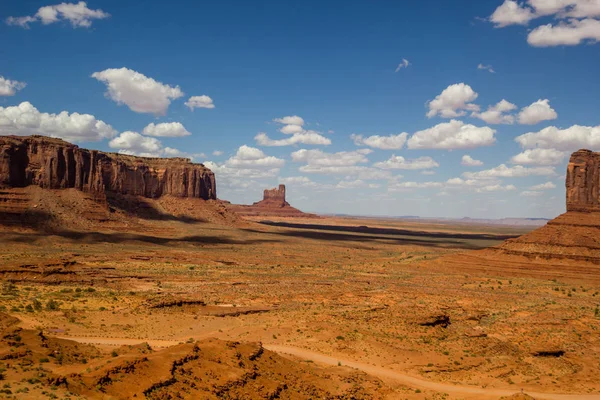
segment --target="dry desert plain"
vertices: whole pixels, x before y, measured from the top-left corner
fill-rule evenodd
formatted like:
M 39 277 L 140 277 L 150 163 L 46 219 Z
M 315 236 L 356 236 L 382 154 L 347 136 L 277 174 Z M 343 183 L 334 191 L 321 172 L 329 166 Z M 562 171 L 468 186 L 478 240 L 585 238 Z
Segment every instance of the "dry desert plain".
M 328 217 L 311 219 L 297 218 L 236 217 L 221 202 L 169 197 L 146 201 L 136 214 L 91 207 L 90 197 L 74 189 L 53 191 L 30 187 L 3 192 L 5 197 L 25 198 L 36 207 L 33 219 L 0 223 L 0 260 L 2 279 L 0 326 L 3 332 L 0 344 L 0 397 L 21 399 L 136 398 L 431 399 L 497 399 L 510 396 L 541 399 L 579 400 L 600 398 L 600 267 L 587 264 L 556 267 L 562 262 L 514 256 L 508 261 L 486 249 L 534 228 Z

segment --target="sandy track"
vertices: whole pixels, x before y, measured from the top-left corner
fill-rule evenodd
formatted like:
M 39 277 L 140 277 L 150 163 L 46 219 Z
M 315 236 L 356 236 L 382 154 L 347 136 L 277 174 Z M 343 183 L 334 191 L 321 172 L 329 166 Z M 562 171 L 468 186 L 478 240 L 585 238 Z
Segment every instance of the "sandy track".
M 358 362 L 346 360 L 291 346 L 271 344 L 264 344 L 265 348 L 271 351 L 329 365 L 337 366 L 339 362 L 344 366 L 351 367 L 382 379 L 395 381 L 412 387 L 457 395 L 461 395 L 479 399 L 490 398 L 496 399 L 502 396 L 509 396 L 518 392 L 518 388 L 510 390 L 481 388 L 448 384 L 429 381 L 384 368 Z M 71 340 L 81 343 L 110 346 L 133 345 L 144 343 L 156 348 L 164 348 L 178 344 L 180 341 L 160 340 L 147 340 L 127 338 L 74 337 L 59 336 L 63 339 Z M 600 400 L 600 394 L 564 394 L 542 393 L 526 391 L 526 393 L 540 400 Z

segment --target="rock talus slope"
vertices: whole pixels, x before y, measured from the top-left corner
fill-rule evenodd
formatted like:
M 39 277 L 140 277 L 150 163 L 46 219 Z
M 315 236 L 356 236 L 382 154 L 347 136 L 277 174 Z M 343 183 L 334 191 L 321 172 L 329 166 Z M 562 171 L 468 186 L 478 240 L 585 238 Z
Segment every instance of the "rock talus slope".
M 0 187 L 21 187 L 36 185 L 46 189 L 62 189 L 73 188 L 93 194 L 102 195 L 111 193 L 156 198 L 166 195 L 191 198 L 216 199 L 216 184 L 214 174 L 201 164 L 192 164 L 189 159 L 179 158 L 164 159 L 139 157 L 84 149 L 59 139 L 37 136 L 22 137 L 14 136 L 1 136 L 0 141 Z

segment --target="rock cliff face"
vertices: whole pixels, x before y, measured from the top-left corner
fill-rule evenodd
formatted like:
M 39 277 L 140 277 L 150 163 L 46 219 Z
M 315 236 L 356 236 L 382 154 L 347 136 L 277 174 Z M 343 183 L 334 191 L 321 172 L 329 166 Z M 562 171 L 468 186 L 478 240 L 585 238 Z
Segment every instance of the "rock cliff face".
M 566 183 L 566 189 L 567 211 L 580 211 L 585 212 L 600 211 L 600 153 L 592 152 L 588 150 L 579 150 L 571 155 L 570 161 L 567 168 Z
M 254 206 L 265 207 L 271 207 L 269 208 L 277 207 L 282 208 L 291 205 L 286 202 L 285 196 L 286 190 L 285 185 L 281 184 L 278 188 L 269 189 L 265 189 L 263 193 L 263 200 L 258 202 L 254 203 Z
M 40 136 L 19 137 L 15 136 L 0 136 L 0 187 L 22 187 L 34 185 L 50 189 L 61 189 L 72 188 L 98 195 L 117 194 L 156 198 L 167 194 L 179 197 L 210 199 L 216 199 L 216 186 L 214 174 L 201 164 L 192 164 L 189 159 L 177 158 L 166 159 L 138 157 L 83 149 L 62 140 Z

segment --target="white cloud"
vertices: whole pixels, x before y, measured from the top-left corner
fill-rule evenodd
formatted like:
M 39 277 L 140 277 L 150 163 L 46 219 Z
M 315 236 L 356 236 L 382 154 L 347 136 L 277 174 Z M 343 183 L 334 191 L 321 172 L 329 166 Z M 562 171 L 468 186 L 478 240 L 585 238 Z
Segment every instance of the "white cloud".
M 439 167 L 439 164 L 434 160 L 431 157 L 423 156 L 416 159 L 408 160 L 401 156 L 392 155 L 388 160 L 381 162 L 375 163 L 374 166 L 378 168 L 385 169 L 403 169 L 407 170 L 428 169 Z
M 80 114 L 75 112 L 70 114 L 66 111 L 63 111 L 58 114 L 40 113 L 30 102 L 23 102 L 17 106 L 0 107 L 0 134 L 7 135 L 17 135 L 21 136 L 37 134 L 60 138 L 65 140 L 74 142 L 97 141 L 114 137 L 118 132 L 111 126 L 89 114 Z
M 407 189 L 428 188 L 436 188 L 443 187 L 443 183 L 439 182 L 416 182 L 411 181 L 407 182 L 395 182 L 388 184 L 388 191 L 394 192 L 397 191 L 402 191 Z
M 395 70 L 396 74 L 398 72 L 403 68 L 407 68 L 410 64 L 410 62 L 406 59 L 402 59 L 402 61 L 397 67 Z
M 517 164 L 540 165 L 560 165 L 568 154 L 567 152 L 551 149 L 536 148 L 534 149 L 528 149 L 519 154 L 516 155 L 511 158 L 511 163 Z
M 118 69 L 107 69 L 103 71 L 93 73 L 91 76 L 107 85 L 108 89 L 106 96 L 119 104 L 126 104 L 132 111 L 140 113 L 149 113 L 157 115 L 165 115 L 168 108 L 172 100 L 182 97 L 184 94 L 178 86 L 172 87 L 161 83 L 138 72 L 125 68 Z
M 303 132 L 304 129 L 299 125 L 298 125 L 289 124 L 284 126 L 278 130 L 282 133 L 287 134 L 294 134 Z
M 471 103 L 479 96 L 470 86 L 463 83 L 457 83 L 449 86 L 439 95 L 433 100 L 428 103 L 429 110 L 426 116 L 430 118 L 438 115 L 444 118 L 453 118 L 465 115 L 467 110 L 476 112 L 479 111 L 479 107 Z
M 596 0 L 529 0 L 525 3 L 520 4 L 512 0 L 507 0 L 495 10 L 490 19 L 497 27 L 503 27 L 514 24 L 525 25 L 533 19 L 544 16 L 553 16 L 560 21 L 555 26 L 551 23 L 537 27 L 530 31 L 527 38 L 528 43 L 533 46 L 542 47 L 565 45 L 577 45 L 586 41 L 594 43 L 600 40 L 600 21 L 596 19 L 600 14 L 600 1 Z
M 204 164 L 214 172 L 221 185 L 233 188 L 245 188 L 250 187 L 256 183 L 250 180 L 270 178 L 276 177 L 285 163 L 285 160 L 272 156 L 267 155 L 259 149 L 245 145 L 241 145 L 238 149 L 235 155 L 226 160 L 224 163 L 216 163 L 208 160 Z
M 15 95 L 17 91 L 21 90 L 26 87 L 26 83 L 7 79 L 0 75 L 0 96 L 11 96 Z
M 588 19 L 580 20 L 572 19 L 567 22 L 561 22 L 556 25 L 549 24 L 540 26 L 531 31 L 528 35 L 527 40 L 530 45 L 537 47 L 545 47 L 565 45 L 571 46 L 580 44 L 585 41 L 595 42 L 600 41 L 600 21 L 595 19 Z
M 462 159 L 461 160 L 461 165 L 466 166 L 482 166 L 483 164 L 483 162 L 479 160 L 474 159 L 469 155 L 463 155 Z
M 215 108 L 213 101 L 209 96 L 205 95 L 199 96 L 193 96 L 188 99 L 184 104 L 186 106 L 192 111 L 196 108 L 204 108 L 211 109 Z
M 530 189 L 535 191 L 542 190 L 547 190 L 556 188 L 556 185 L 550 181 L 545 183 L 536 185 L 530 187 Z
M 356 179 L 358 180 L 343 180 L 339 182 L 336 186 L 336 188 L 341 189 L 367 188 L 375 188 L 370 184 L 360 179 Z M 378 188 L 378 185 L 374 186 Z
M 493 145 L 496 140 L 494 136 L 496 131 L 488 127 L 479 127 L 456 120 L 452 120 L 449 122 L 441 123 L 431 128 L 417 132 L 408 140 L 407 145 L 409 149 L 462 149 L 473 148 Z
M 154 138 L 146 137 L 136 132 L 126 131 L 110 141 L 109 146 L 116 149 L 125 150 L 132 153 L 139 154 L 143 153 L 159 155 L 162 149 L 162 144 L 158 139 Z
M 241 145 L 238 150 L 237 153 L 226 161 L 226 165 L 231 167 L 264 168 L 281 168 L 285 164 L 285 160 L 271 156 L 267 156 L 262 150 L 245 145 Z
M 286 116 L 282 118 L 278 118 L 272 120 L 275 122 L 277 122 L 282 124 L 303 126 L 305 122 L 304 121 L 301 117 L 295 115 L 293 116 Z
M 366 149 L 361 149 L 356 151 L 346 152 L 345 151 L 334 153 L 327 153 L 317 149 L 308 150 L 306 149 L 301 149 L 290 154 L 294 162 L 303 162 L 313 166 L 352 166 L 360 163 L 364 163 L 368 162 L 366 155 L 371 153 L 373 151 Z
M 8 17 L 6 21 L 7 25 L 14 25 L 28 28 L 30 23 L 39 21 L 43 24 L 46 25 L 61 21 L 69 21 L 73 27 L 90 27 L 92 24 L 92 20 L 99 19 L 105 19 L 111 15 L 99 9 L 95 10 L 88 8 L 86 2 L 81 1 L 77 3 L 62 3 L 55 5 L 46 6 L 39 8 L 37 12 L 34 16 L 15 17 Z
M 466 172 L 462 174 L 468 179 L 483 179 L 503 177 L 514 177 L 537 176 L 544 176 L 555 175 L 556 173 L 553 167 L 525 167 L 518 165 L 512 167 L 508 167 L 504 164 L 502 164 L 497 167 L 490 169 L 477 172 Z
M 216 150 L 211 153 L 215 156 L 220 156 L 224 154 L 223 151 L 218 150 Z
M 302 132 L 293 134 L 292 136 L 285 139 L 274 140 L 269 138 L 267 134 L 262 132 L 258 134 L 254 138 L 259 145 L 273 147 L 293 145 L 297 144 L 314 145 L 329 145 L 332 143 L 330 139 L 323 136 L 317 132 L 313 131 L 302 131 Z
M 535 15 L 531 9 L 523 6 L 512 0 L 505 0 L 503 4 L 497 8 L 490 17 L 491 22 L 493 22 L 496 27 L 503 27 L 514 24 L 525 25 L 531 20 L 535 18 Z
M 493 65 L 485 65 L 480 63 L 477 67 L 478 70 L 486 70 L 491 73 L 495 73 L 495 71 L 492 66 Z
M 294 176 L 292 177 L 280 177 L 279 179 L 279 183 L 282 184 L 288 185 L 303 186 L 312 186 L 317 184 L 307 177 L 303 176 Z
M 518 116 L 518 120 L 520 124 L 524 124 L 531 125 L 536 124 L 542 121 L 549 120 L 553 120 L 558 117 L 556 111 L 550 107 L 549 100 L 547 99 L 539 99 L 539 100 L 526 107 L 522 109 Z
M 502 191 L 507 191 L 516 190 L 517 188 L 513 185 L 506 185 L 497 184 L 493 185 L 488 185 L 476 188 L 475 191 L 479 193 L 491 192 Z
M 477 112 L 473 112 L 470 116 L 478 118 L 489 124 L 512 124 L 515 120 L 514 116 L 507 113 L 517 108 L 517 106 L 503 99 L 494 106 L 489 106 L 487 110 L 481 113 Z
M 552 126 L 543 129 L 538 132 L 530 132 L 516 137 L 515 141 L 519 143 L 523 148 L 534 148 L 538 147 L 548 149 L 553 149 L 570 152 L 583 148 L 594 150 L 600 150 L 600 126 L 591 127 L 574 125 L 566 129 L 562 129 Z
M 159 137 L 180 137 L 192 135 L 185 128 L 181 123 L 177 122 L 171 122 L 169 123 L 161 123 L 157 124 L 151 123 L 143 129 L 143 134 L 148 136 Z
M 421 171 L 421 174 L 424 175 L 435 175 L 435 171 L 431 170 L 424 170 L 426 171 Z
M 401 149 L 404 145 L 408 137 L 408 133 L 404 132 L 399 134 L 394 135 L 384 136 L 375 135 L 364 138 L 362 135 L 352 134 L 351 138 L 357 146 L 366 146 L 374 148 L 387 150 L 396 149 Z
M 539 196 L 543 194 L 543 192 L 539 191 L 522 191 L 520 194 L 520 196 L 528 197 L 532 197 Z

